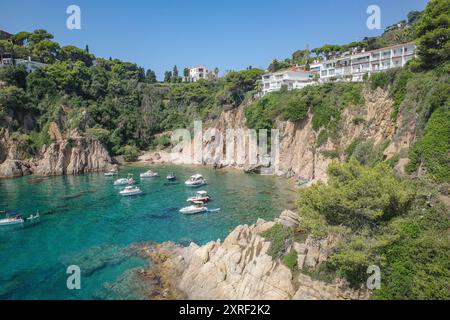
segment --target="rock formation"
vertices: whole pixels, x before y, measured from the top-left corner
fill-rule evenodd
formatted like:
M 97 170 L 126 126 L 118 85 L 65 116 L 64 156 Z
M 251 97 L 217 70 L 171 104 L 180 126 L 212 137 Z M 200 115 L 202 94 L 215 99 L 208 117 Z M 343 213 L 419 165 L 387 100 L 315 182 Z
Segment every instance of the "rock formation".
M 152 259 L 152 267 L 146 274 L 151 277 L 160 280 L 160 290 L 162 294 L 158 298 L 219 299 L 246 299 L 255 300 L 278 299 L 282 300 L 291 299 L 366 299 L 370 296 L 367 290 L 354 290 L 349 288 L 343 280 L 337 280 L 332 283 L 327 283 L 316 280 L 300 271 L 304 268 L 314 268 L 320 263 L 326 260 L 337 240 L 329 238 L 320 240 L 309 238 L 303 243 L 293 243 L 292 248 L 298 252 L 299 270 L 293 272 L 278 260 L 274 260 L 267 253 L 271 243 L 261 236 L 261 232 L 269 229 L 276 223 L 260 220 L 253 226 L 240 225 L 222 242 L 218 241 L 199 246 L 193 243 L 186 247 L 181 247 L 172 243 L 155 244 L 143 250 Z M 287 211 L 283 213 L 277 221 L 292 226 L 295 213 Z
M 0 178 L 5 177 L 18 177 L 31 174 L 30 163 L 24 159 L 18 150 L 17 143 L 13 140 L 8 131 L 4 129 L 0 129 Z
M 89 172 L 99 172 L 109 170 L 113 168 L 113 161 L 103 144 L 98 140 L 94 138 L 87 138 L 79 136 L 76 132 L 72 132 L 67 139 L 60 132 L 56 124 L 51 124 L 49 130 L 49 135 L 55 142 L 48 146 L 44 146 L 37 158 L 33 159 L 26 159 L 18 150 L 18 143 L 11 138 L 7 130 L 0 130 L 0 178 L 9 178 L 22 176 L 32 174 L 48 176 L 53 175 L 72 175 L 81 174 Z
M 112 160 L 108 152 L 101 142 L 93 138 L 72 138 L 59 141 L 52 144 L 44 149 L 42 157 L 38 160 L 33 168 L 33 173 L 37 175 L 73 175 L 91 172 L 101 172 L 113 169 Z
M 250 141 L 247 134 L 244 106 L 227 111 L 222 112 L 219 118 L 210 123 L 203 130 L 203 139 L 199 133 L 189 142 L 181 142 L 171 150 L 171 154 L 159 151 L 157 157 L 151 153 L 144 155 L 140 160 L 161 163 L 171 162 L 179 164 L 207 164 L 219 167 L 231 167 L 251 172 L 258 171 L 272 165 L 271 173 L 289 178 L 293 177 L 305 180 L 326 181 L 327 176 L 326 171 L 332 159 L 324 155 L 324 151 L 344 151 L 356 138 L 372 139 L 375 145 L 389 140 L 390 144 L 386 149 L 384 155 L 387 160 L 404 149 L 408 149 L 415 139 L 415 126 L 414 119 L 408 119 L 400 112 L 397 122 L 392 121 L 391 116 L 393 108 L 393 103 L 387 92 L 380 89 L 374 91 L 365 89 L 363 93 L 366 103 L 361 107 L 347 107 L 342 114 L 342 126 L 339 137 L 335 139 L 328 139 L 322 146 L 317 146 L 317 132 L 313 129 L 311 123 L 312 119 L 311 115 L 305 119 L 297 122 L 283 121 L 276 121 L 275 128 L 279 130 L 279 140 L 280 144 L 278 161 L 274 163 L 267 162 L 267 158 L 258 154 L 256 162 L 250 160 Z M 195 140 L 202 146 L 203 160 L 197 162 L 194 156 Z M 235 130 L 235 136 L 231 140 L 232 144 L 226 143 L 227 139 L 226 133 L 229 128 Z M 396 170 L 401 173 L 407 159 L 400 159 Z M 237 147 L 243 147 L 242 151 Z

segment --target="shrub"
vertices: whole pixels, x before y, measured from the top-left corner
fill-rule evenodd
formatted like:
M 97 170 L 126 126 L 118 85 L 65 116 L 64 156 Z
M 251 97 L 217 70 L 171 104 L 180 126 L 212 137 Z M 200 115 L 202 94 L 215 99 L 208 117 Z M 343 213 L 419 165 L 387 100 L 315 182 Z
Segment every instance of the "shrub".
M 283 257 L 282 260 L 283 264 L 288 267 L 291 271 L 294 271 L 297 266 L 297 262 L 298 256 L 296 251 L 295 250 L 291 250 L 288 254 Z
M 130 162 L 136 161 L 140 154 L 139 149 L 136 147 L 132 145 L 126 145 L 120 149 L 119 154 L 123 155 L 125 160 L 125 161 Z
M 410 161 L 406 168 L 409 173 L 416 171 L 421 163 L 425 165 L 430 176 L 437 182 L 450 182 L 450 110 L 442 108 L 433 113 L 426 127 L 423 137 L 414 145 L 410 154 Z
M 285 226 L 281 224 L 275 224 L 272 228 L 266 231 L 261 233 L 261 236 L 265 238 L 271 242 L 270 246 L 267 253 L 274 259 L 281 258 L 285 253 L 288 247 L 292 241 L 294 234 L 293 229 Z

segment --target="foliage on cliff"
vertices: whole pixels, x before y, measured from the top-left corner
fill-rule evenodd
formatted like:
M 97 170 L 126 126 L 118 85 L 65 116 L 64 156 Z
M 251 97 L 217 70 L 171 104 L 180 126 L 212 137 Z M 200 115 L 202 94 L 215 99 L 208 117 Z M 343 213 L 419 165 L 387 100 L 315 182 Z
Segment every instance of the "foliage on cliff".
M 448 208 L 439 202 L 428 184 L 413 183 L 409 180 L 401 180 L 395 177 L 389 168 L 383 163 L 372 168 L 363 166 L 353 161 L 345 164 L 334 163 L 328 168 L 329 184 L 320 184 L 300 191 L 299 204 L 300 224 L 298 232 L 308 232 L 318 237 L 322 237 L 330 233 L 340 234 L 342 240 L 324 267 L 329 272 L 344 277 L 354 286 L 361 286 L 368 277 L 366 273 L 368 266 L 374 264 L 380 266 L 382 273 L 381 290 L 374 290 L 374 298 L 387 299 L 449 299 L 448 287 L 450 254 L 448 250 L 450 243 L 447 233 L 450 223 Z
M 16 59 L 31 56 L 34 61 L 40 61 L 47 64 L 29 75 L 23 66 L 10 66 L 0 68 L 0 123 L 11 131 L 16 131 L 33 138 L 34 149 L 39 150 L 42 144 L 50 142 L 47 132 L 48 124 L 55 121 L 65 134 L 77 129 L 80 133 L 97 137 L 106 144 L 113 153 L 120 155 L 131 148 L 146 149 L 154 144 L 155 134 L 181 127 L 187 128 L 194 119 L 207 120 L 215 117 L 226 107 L 236 107 L 252 92 L 256 89 L 256 82 L 264 71 L 256 69 L 249 69 L 237 72 L 231 72 L 221 79 L 204 80 L 194 83 L 156 83 L 153 71 L 143 69 L 135 64 L 114 59 L 105 59 L 97 58 L 86 50 L 70 46 L 61 47 L 52 40 L 53 36 L 45 30 L 37 30 L 33 32 L 20 32 L 8 40 L 0 40 L 0 52 L 13 55 Z M 23 119 L 33 119 L 26 123 Z M 123 146 L 130 146 L 126 150 Z
M 273 127 L 273 123 L 278 116 L 283 120 L 296 121 L 304 119 L 310 111 L 312 114 L 312 126 L 317 131 L 323 129 L 331 132 L 335 132 L 341 116 L 341 111 L 346 107 L 353 105 L 359 105 L 363 104 L 364 100 L 362 96 L 362 85 L 357 83 L 328 83 L 321 85 L 309 86 L 299 90 L 286 91 L 286 89 L 268 94 L 262 98 L 248 105 L 245 110 L 247 123 L 248 128 L 259 129 L 269 129 Z

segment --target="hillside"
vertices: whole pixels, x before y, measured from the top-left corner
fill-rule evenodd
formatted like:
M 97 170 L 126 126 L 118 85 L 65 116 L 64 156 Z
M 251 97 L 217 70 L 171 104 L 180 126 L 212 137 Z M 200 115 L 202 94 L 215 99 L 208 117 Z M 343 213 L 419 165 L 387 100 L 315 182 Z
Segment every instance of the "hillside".
M 109 170 L 115 163 L 114 157 L 121 156 L 127 161 L 168 161 L 168 152 L 175 150 L 179 155 L 177 162 L 182 163 L 192 156 L 192 144 L 171 145 L 169 136 L 174 129 L 191 128 L 193 120 L 201 120 L 205 123 L 207 139 L 203 140 L 204 164 L 233 167 L 256 173 L 271 165 L 275 175 L 311 182 L 299 191 L 298 224 L 291 226 L 272 223 L 250 237 L 266 247 L 262 255 L 269 265 L 283 270 L 285 278 L 307 276 L 308 280 L 322 287 L 338 279 L 345 281 L 345 290 L 340 287 L 330 295 L 359 296 L 366 279 L 367 265 L 378 265 L 383 272 L 383 287 L 370 293 L 373 299 L 448 299 L 450 290 L 449 221 L 450 171 L 450 3 L 445 0 L 431 0 L 423 13 L 411 15 L 402 27 L 387 30 L 382 36 L 342 46 L 325 46 L 306 53 L 298 52 L 284 63 L 273 62 L 269 69 L 273 71 L 298 63 L 309 64 L 313 52 L 318 59 L 357 47 L 368 49 L 404 41 L 415 41 L 418 46 L 418 56 L 404 67 L 375 74 L 358 83 L 330 82 L 292 91 L 282 90 L 257 99 L 258 81 L 265 71 L 252 68 L 228 73 L 224 78 L 182 84 L 177 77 L 158 84 L 151 70 L 146 71 L 135 64 L 118 60 L 97 58 L 87 51 L 72 46 L 60 47 L 46 30 L 18 33 L 10 41 L 0 40 L 0 51 L 12 53 L 18 58 L 29 57 L 46 64 L 30 74 L 21 66 L 0 67 L 0 178 L 28 175 L 64 175 Z M 268 163 L 261 153 L 257 165 L 249 163 L 248 138 L 234 139 L 235 145 L 243 142 L 247 145 L 241 162 L 219 162 L 227 151 L 238 158 L 236 150 L 225 150 L 223 137 L 215 134 L 228 129 L 278 129 L 280 134 L 279 163 Z M 305 244 L 301 240 L 320 241 L 335 239 L 325 258 L 304 268 L 303 251 L 294 249 L 293 243 Z M 200 278 L 193 288 L 186 279 L 183 289 L 192 289 L 194 297 L 203 297 Z M 206 248 L 194 247 L 198 254 L 220 253 L 221 243 Z M 294 284 L 286 297 L 305 294 Z M 196 273 L 195 264 L 188 274 Z M 231 293 L 231 297 L 248 296 Z

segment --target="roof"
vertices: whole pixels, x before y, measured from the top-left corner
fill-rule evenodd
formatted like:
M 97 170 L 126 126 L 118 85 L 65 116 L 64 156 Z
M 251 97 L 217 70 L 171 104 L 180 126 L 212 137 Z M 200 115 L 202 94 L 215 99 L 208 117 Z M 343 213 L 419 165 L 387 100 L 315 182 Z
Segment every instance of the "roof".
M 263 75 L 264 76 L 270 75 L 281 74 L 290 72 L 305 73 L 310 73 L 310 71 L 307 71 L 302 68 L 296 67 L 291 67 L 291 68 L 279 70 L 275 72 L 270 72 Z
M 191 178 L 198 179 L 198 178 L 202 178 L 204 177 L 200 174 L 196 174 L 192 176 L 191 177 Z
M 408 45 L 415 45 L 415 43 L 413 42 L 406 42 L 408 43 L 404 43 L 381 48 L 368 51 L 362 52 L 357 53 L 344 56 L 337 57 L 332 59 L 326 60 L 321 61 L 320 63 L 334 62 L 335 61 L 345 59 L 351 59 L 360 56 L 362 56 L 376 52 L 384 51 L 385 50 L 394 48 L 401 47 Z

